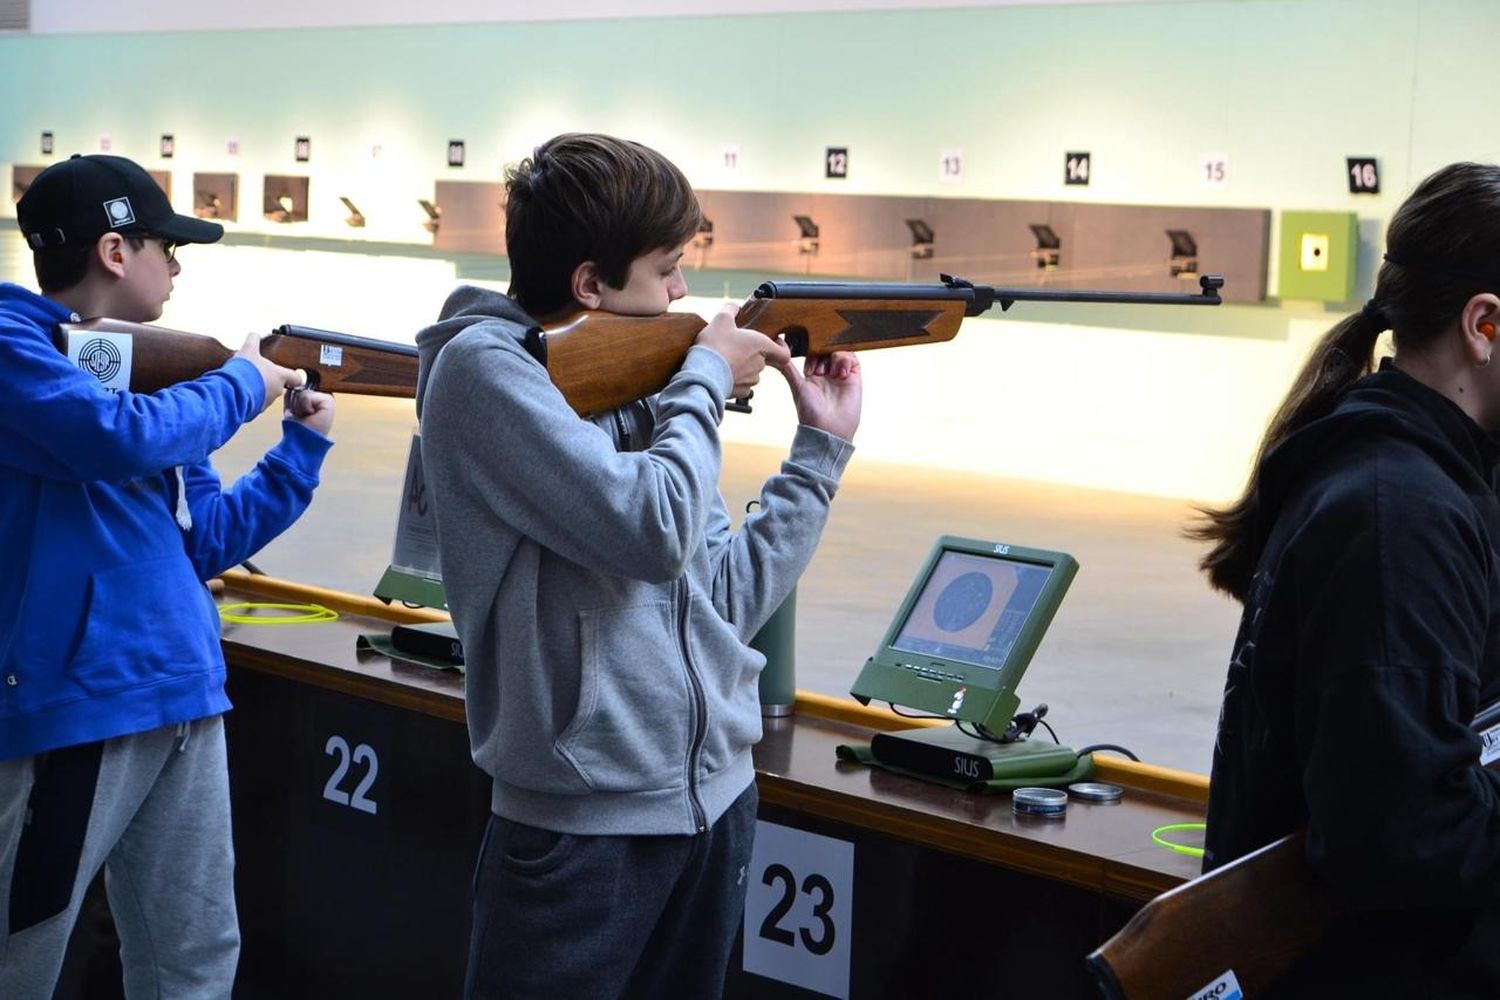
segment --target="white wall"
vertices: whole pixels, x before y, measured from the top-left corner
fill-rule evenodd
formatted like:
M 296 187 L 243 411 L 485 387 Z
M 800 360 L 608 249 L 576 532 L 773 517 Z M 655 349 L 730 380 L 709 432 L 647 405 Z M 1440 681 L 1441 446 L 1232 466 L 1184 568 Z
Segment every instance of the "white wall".
M 1387 217 L 1420 177 L 1452 159 L 1500 160 L 1500 134 L 1485 127 L 1484 110 L 1500 104 L 1500 77 L 1473 46 L 1500 33 L 1496 0 L 1228 0 L 875 11 L 668 17 L 492 24 L 221 31 L 238 17 L 332 16 L 330 0 L 204 5 L 44 0 L 35 9 L 45 22 L 98 33 L 0 36 L 0 163 L 38 163 L 38 133 L 54 130 L 59 153 L 96 151 L 100 135 L 112 136 L 114 151 L 174 172 L 179 210 L 190 210 L 192 171 L 235 171 L 242 177 L 242 232 L 425 243 L 416 198 L 431 196 L 435 179 L 499 180 L 501 167 L 558 130 L 593 129 L 636 137 L 664 151 L 701 187 L 1352 211 L 1360 215 L 1365 288 Z M 1073 324 L 1035 321 L 1027 310 L 968 323 L 953 345 L 867 355 L 870 399 L 861 450 L 898 461 L 1173 496 L 1220 499 L 1238 490 L 1264 422 L 1313 338 L 1341 317 L 1341 310 L 1278 301 L 1213 310 L 1062 312 Z M 307 253 L 269 261 L 253 282 L 213 279 L 215 315 L 242 329 L 289 321 L 367 333 L 407 337 L 438 308 L 452 270 L 400 257 L 326 274 Z M 313 220 L 282 228 L 259 217 L 261 177 L 272 172 L 311 174 Z M 1376 155 L 1385 175 L 1380 196 L 1350 196 L 1342 173 L 1344 155 Z M 1087 189 L 1062 187 L 1062 151 L 1080 147 L 1095 153 L 1096 181 Z M 785 441 L 780 419 L 732 419 L 725 433 L 737 439 Z M 1197 176 L 1201 153 L 1229 155 L 1230 185 L 1205 189 Z M 962 146 L 969 169 L 960 186 L 939 182 L 938 153 Z M 850 145 L 852 173 L 844 182 L 822 177 L 822 149 Z M 349 194 L 371 221 L 364 231 L 347 229 L 337 195 Z M 425 16 L 475 15 L 479 0 L 427 4 Z M 450 171 L 443 152 L 450 137 L 468 141 L 469 166 Z M 728 177 L 718 158 L 723 141 L 739 143 L 744 167 Z M 313 136 L 312 163 L 293 162 L 293 136 Z M 358 14 L 372 26 L 397 8 L 376 0 Z M 157 157 L 160 133 L 176 134 L 176 158 Z M 666 0 L 645 0 L 630 11 L 664 14 Z M 780 391 L 768 380 L 763 404 L 770 413 Z M 226 136 L 241 140 L 239 156 L 226 154 Z M 564 3 L 549 15 L 590 9 Z
M 382 26 L 426 24 L 481 23 L 679 16 L 696 17 L 729 14 L 761 14 L 946 8 L 1138 3 L 1143 0 L 423 0 L 366 0 L 356 5 L 340 0 L 201 0 L 192 3 L 176 0 L 31 0 L 31 30 L 36 33 L 70 33 L 227 30 L 259 28 Z M 1158 3 L 1184 0 L 1152 0 Z

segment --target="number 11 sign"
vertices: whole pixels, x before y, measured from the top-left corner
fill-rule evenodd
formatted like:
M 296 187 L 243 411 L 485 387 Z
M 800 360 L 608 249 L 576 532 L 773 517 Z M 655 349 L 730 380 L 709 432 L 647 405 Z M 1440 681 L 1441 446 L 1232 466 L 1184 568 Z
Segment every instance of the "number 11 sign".
M 849 994 L 854 844 L 769 822 L 758 821 L 751 867 L 743 874 L 748 882 L 743 931 L 744 971 L 845 999 Z

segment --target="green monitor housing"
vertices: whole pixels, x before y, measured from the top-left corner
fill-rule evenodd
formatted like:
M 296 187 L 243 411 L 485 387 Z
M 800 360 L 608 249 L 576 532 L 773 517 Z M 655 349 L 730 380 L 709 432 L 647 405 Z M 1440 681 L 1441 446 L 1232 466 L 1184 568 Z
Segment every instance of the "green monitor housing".
M 1003 734 L 1020 704 L 1015 690 L 1079 566 L 1068 554 L 945 535 L 937 541 L 875 652 L 866 662 L 850 692 L 862 704 L 879 701 L 982 727 L 987 733 Z

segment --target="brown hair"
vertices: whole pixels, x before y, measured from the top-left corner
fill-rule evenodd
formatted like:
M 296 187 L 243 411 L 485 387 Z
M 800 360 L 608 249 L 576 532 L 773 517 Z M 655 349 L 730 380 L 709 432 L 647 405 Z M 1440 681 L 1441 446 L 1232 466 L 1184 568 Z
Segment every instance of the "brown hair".
M 1386 232 L 1387 253 L 1378 273 L 1374 295 L 1366 307 L 1330 329 L 1314 348 L 1266 430 L 1249 480 L 1240 498 L 1224 508 L 1198 508 L 1203 518 L 1186 530 L 1189 537 L 1214 543 L 1200 563 L 1212 586 L 1244 602 L 1266 537 L 1257 525 L 1260 464 L 1267 454 L 1295 431 L 1330 412 L 1358 379 L 1372 371 L 1376 338 L 1390 327 L 1397 350 L 1418 349 L 1438 338 L 1475 293 L 1500 289 L 1500 272 L 1489 278 L 1484 273 L 1500 261 L 1500 166 L 1456 162 L 1426 178 L 1396 212 Z
M 526 311 L 541 317 L 572 304 L 571 276 L 581 262 L 595 261 L 602 280 L 615 289 L 624 287 L 631 263 L 644 254 L 685 244 L 699 228 L 701 208 L 684 175 L 664 156 L 640 144 L 603 135 L 570 133 L 557 136 L 537 147 L 532 156 L 507 171 L 506 240 L 511 270 L 510 294 Z
M 79 284 L 87 277 L 89 261 L 97 245 L 97 241 L 81 246 L 50 247 L 33 252 L 33 265 L 39 288 L 44 295 L 53 295 L 65 292 Z M 131 247 L 138 252 L 144 247 L 144 236 L 122 234 Z

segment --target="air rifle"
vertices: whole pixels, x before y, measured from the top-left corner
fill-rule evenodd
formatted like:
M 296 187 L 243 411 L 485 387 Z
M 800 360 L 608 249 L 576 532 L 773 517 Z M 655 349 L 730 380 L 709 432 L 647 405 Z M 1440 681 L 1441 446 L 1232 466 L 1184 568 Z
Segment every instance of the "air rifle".
M 236 353 L 209 336 L 104 318 L 59 325 L 55 344 L 66 355 L 71 342 L 77 342 L 77 364 L 109 385 L 122 375 L 131 392 L 150 392 L 197 377 L 222 365 Z M 418 364 L 416 347 L 294 325 L 282 325 L 260 341 L 261 355 L 282 367 L 304 370 L 308 387 L 325 391 L 412 398 L 415 394 Z M 128 353 L 120 339 L 129 337 Z
M 1203 275 L 1198 293 L 1146 293 L 1038 288 L 995 288 L 944 275 L 942 284 L 858 283 L 766 280 L 739 310 L 736 323 L 772 338 L 784 337 L 794 357 L 942 342 L 955 338 L 963 318 L 980 315 L 998 303 L 1003 312 L 1019 301 L 1219 306 L 1223 277 Z M 643 317 L 588 311 L 528 334 L 526 345 L 576 412 L 584 416 L 606 411 L 660 391 L 678 369 L 706 322 L 693 312 Z M 261 341 L 261 354 L 275 363 L 307 372 L 310 387 L 326 391 L 414 397 L 418 364 L 416 347 L 286 324 Z M 212 337 L 108 319 L 98 319 L 59 326 L 58 348 L 68 354 L 69 339 L 100 333 L 131 337 L 129 389 L 147 393 L 195 377 L 224 364 L 234 353 Z M 92 337 L 78 346 L 78 364 L 108 383 L 124 361 L 124 351 L 107 337 Z M 730 407 L 749 409 L 741 400 Z
M 857 283 L 805 281 L 764 281 L 738 311 L 736 324 L 774 338 L 783 335 L 794 357 L 944 342 L 954 338 L 964 318 L 980 315 L 998 303 L 1003 312 L 1019 301 L 1179 305 L 1219 305 L 1222 276 L 1202 275 L 1199 293 L 1147 293 L 1039 288 L 995 288 L 942 274 L 942 284 Z M 680 366 L 706 322 L 693 313 L 669 313 L 647 318 L 588 311 L 529 335 L 526 348 L 540 361 L 575 411 L 585 416 L 609 410 L 660 391 Z

